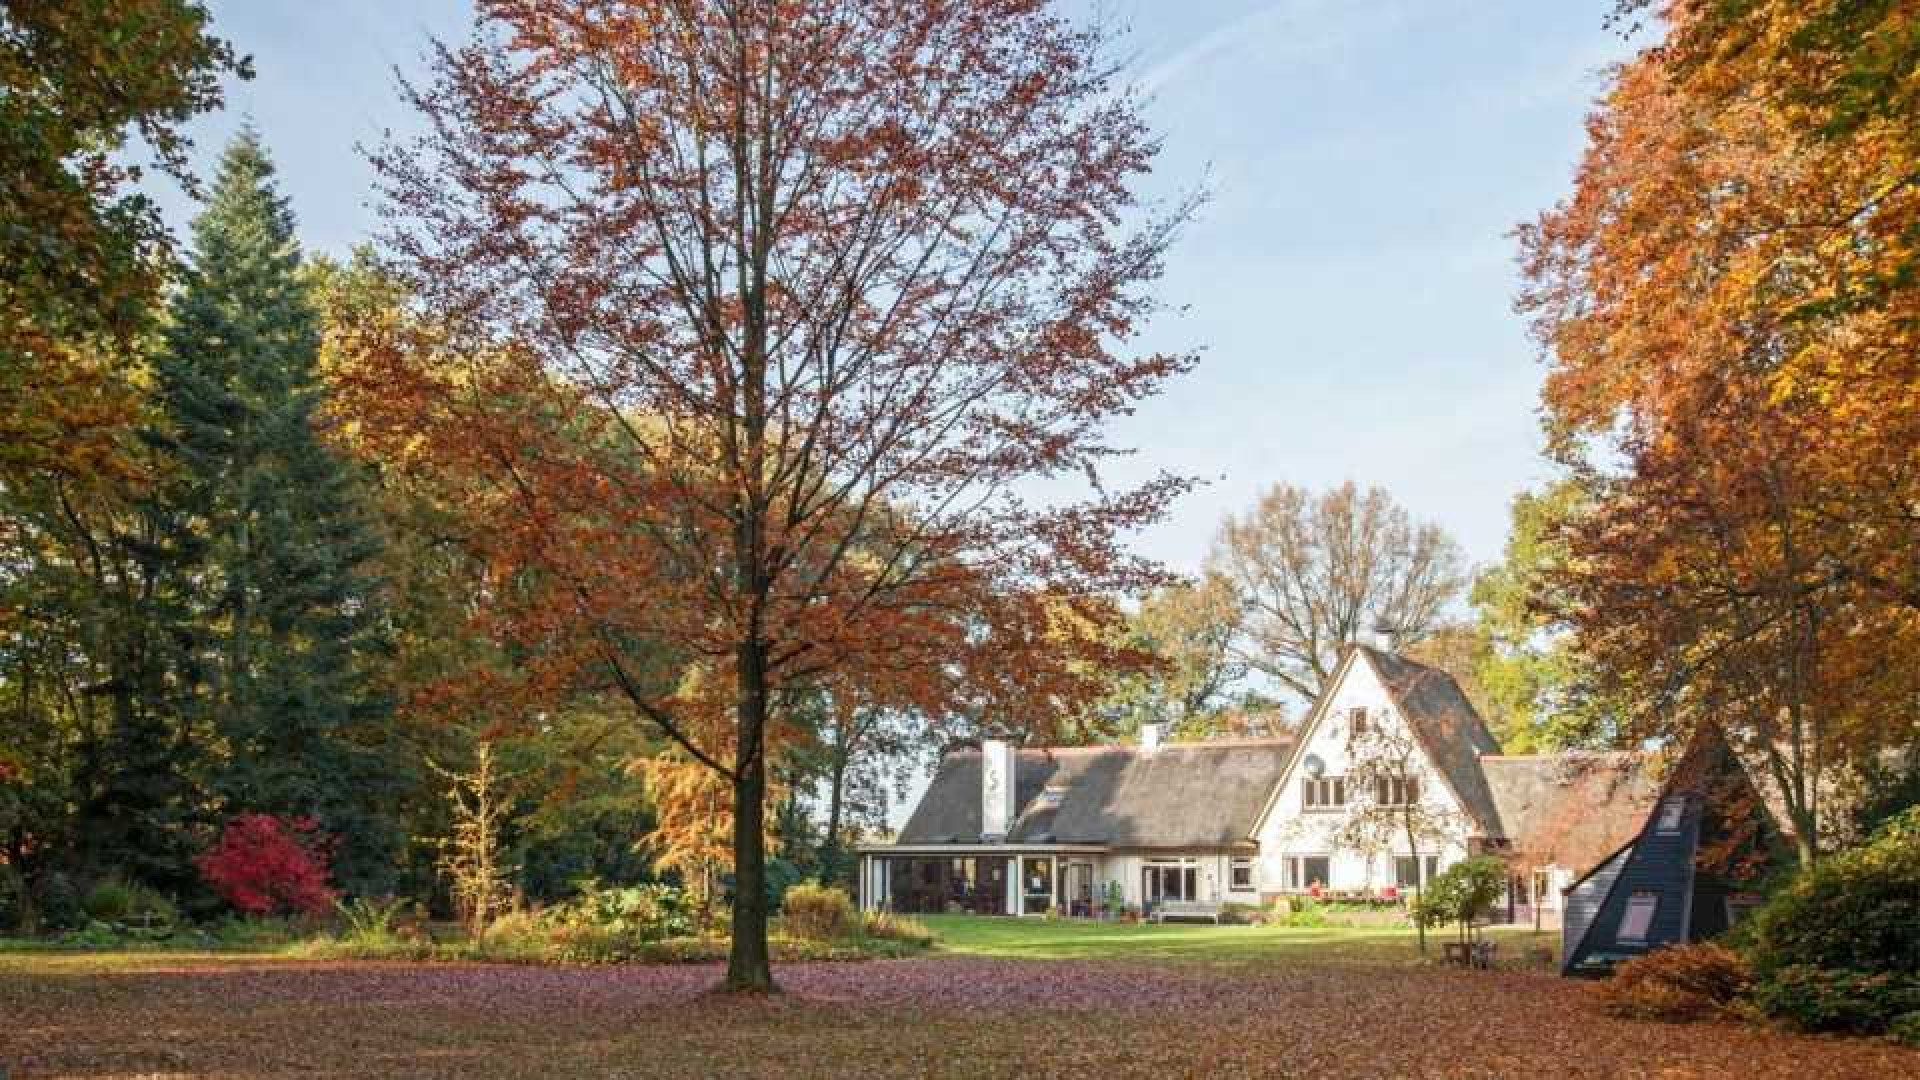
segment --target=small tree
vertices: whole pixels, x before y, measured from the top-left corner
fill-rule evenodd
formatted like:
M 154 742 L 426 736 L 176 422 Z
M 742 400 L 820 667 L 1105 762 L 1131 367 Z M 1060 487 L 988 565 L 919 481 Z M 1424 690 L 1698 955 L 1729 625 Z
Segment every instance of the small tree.
M 1423 896 L 1420 867 L 1426 851 L 1436 851 L 1445 838 L 1459 828 L 1459 816 L 1449 805 L 1424 797 L 1429 774 L 1424 764 L 1425 757 L 1409 731 L 1389 712 L 1374 716 L 1363 732 L 1350 733 L 1347 790 L 1349 817 L 1336 835 L 1336 842 L 1368 853 L 1390 850 L 1392 841 L 1403 838 L 1416 869 L 1412 909 L 1418 912 Z M 1422 954 L 1426 949 L 1425 926 L 1417 917 L 1415 922 Z
M 236 816 L 227 823 L 215 848 L 195 858 L 204 880 L 232 907 L 247 914 L 264 915 L 286 912 L 315 916 L 329 910 L 337 895 L 329 881 L 329 854 L 331 842 L 310 818 L 286 819 L 255 813 Z
M 1456 924 L 1459 940 L 1466 943 L 1471 937 L 1473 920 L 1490 911 L 1502 894 L 1506 884 L 1506 866 L 1500 859 L 1489 856 L 1477 856 L 1452 865 L 1436 877 L 1414 908 L 1415 922 L 1421 926 L 1439 926 L 1450 922 Z
M 510 904 L 514 868 L 501 863 L 501 831 L 510 814 L 510 800 L 503 798 L 502 786 L 508 779 L 495 771 L 492 741 L 484 738 L 478 744 L 473 771 L 459 774 L 429 762 L 430 767 L 450 782 L 448 797 L 455 821 L 452 836 L 443 841 L 439 867 L 451 886 L 457 910 L 473 936 L 483 936 L 496 914 Z

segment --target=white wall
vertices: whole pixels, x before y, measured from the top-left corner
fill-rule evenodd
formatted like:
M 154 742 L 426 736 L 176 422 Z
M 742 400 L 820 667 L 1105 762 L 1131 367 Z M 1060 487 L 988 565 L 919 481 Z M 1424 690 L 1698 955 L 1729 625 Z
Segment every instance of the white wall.
M 1283 892 L 1285 861 L 1288 855 L 1329 855 L 1330 889 L 1343 891 L 1387 887 L 1395 882 L 1393 856 L 1410 854 L 1405 835 L 1396 836 L 1371 855 L 1341 843 L 1338 834 L 1352 820 L 1363 797 L 1350 790 L 1345 811 L 1304 812 L 1301 788 L 1305 775 L 1299 763 L 1312 754 L 1325 762 L 1324 776 L 1347 776 L 1351 767 L 1349 716 L 1354 707 L 1366 707 L 1370 722 L 1403 737 L 1411 737 L 1369 662 L 1356 655 L 1340 676 L 1283 785 L 1257 836 L 1261 852 L 1259 872 L 1262 893 Z M 1466 841 L 1472 830 L 1470 819 L 1437 772 L 1427 766 L 1418 773 L 1421 804 L 1448 824 L 1442 836 L 1420 838 L 1420 855 L 1436 854 L 1441 868 L 1466 857 Z

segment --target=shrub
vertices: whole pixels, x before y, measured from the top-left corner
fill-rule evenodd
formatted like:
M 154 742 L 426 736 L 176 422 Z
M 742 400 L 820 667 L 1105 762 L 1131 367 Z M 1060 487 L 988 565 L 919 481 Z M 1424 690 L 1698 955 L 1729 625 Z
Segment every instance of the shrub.
M 1920 1009 L 1920 977 L 1901 973 L 1822 969 L 1806 965 L 1791 965 L 1763 975 L 1754 986 L 1753 1000 L 1762 1011 L 1803 1030 L 1872 1033 L 1888 1030 L 1895 1019 Z
M 894 941 L 921 948 L 930 947 L 936 940 L 934 933 L 923 924 L 913 919 L 886 912 L 867 912 L 861 914 L 861 926 L 862 936 L 870 940 Z
M 211 927 L 211 936 L 219 946 L 234 948 L 245 948 L 286 944 L 302 937 L 302 929 L 286 917 L 262 916 L 229 917 L 222 919 Z
M 81 907 L 92 920 L 107 924 L 115 930 L 137 930 L 150 936 L 170 934 L 178 919 L 178 910 L 169 898 L 155 889 L 113 875 L 96 883 L 81 900 Z
M 787 889 L 782 908 L 782 928 L 787 936 L 801 940 L 828 941 L 844 940 L 853 937 L 860 924 L 859 916 L 848 894 L 840 889 L 815 883 L 802 883 Z
M 1414 906 L 1412 913 L 1414 920 L 1424 926 L 1433 927 L 1453 922 L 1459 926 L 1463 935 L 1472 922 L 1486 913 L 1505 891 L 1507 876 L 1505 864 L 1495 856 L 1479 856 L 1455 863 L 1434 878 Z
M 694 932 L 694 921 L 682 890 L 670 885 L 652 884 L 607 888 L 591 880 L 582 883 L 579 896 L 548 911 L 544 920 L 551 926 L 591 928 L 617 936 L 623 935 L 638 941 L 651 941 L 689 935 Z
M 24 878 L 13 865 L 0 863 L 0 932 L 24 927 L 26 911 L 26 888 Z
M 1269 920 L 1265 910 L 1257 905 L 1237 902 L 1230 902 L 1222 905 L 1220 913 L 1220 922 L 1238 925 L 1263 925 Z
M 341 940 L 364 945 L 384 945 L 401 941 L 403 936 L 395 930 L 395 920 L 407 903 L 404 899 L 395 897 L 378 900 L 363 897 L 335 905 L 342 924 Z
M 1861 972 L 1889 972 L 1920 977 L 1920 866 L 1920 807 L 1889 820 L 1869 842 L 1821 861 L 1756 911 L 1746 932 L 1755 966 L 1763 975 L 1788 967 L 1799 966 Z
M 1896 1018 L 1889 1024 L 1888 1032 L 1894 1039 L 1909 1046 L 1920 1047 L 1920 1010 L 1906 1013 Z
M 30 897 L 38 911 L 39 920 L 46 928 L 56 930 L 73 929 L 83 926 L 88 920 L 81 903 L 82 897 L 73 880 L 64 873 L 56 871 L 46 874 L 30 892 Z
M 333 905 L 337 894 L 329 885 L 328 844 L 312 819 L 283 819 L 263 814 L 244 814 L 229 820 L 216 847 L 195 859 L 203 880 L 231 906 L 244 913 L 262 915 L 291 912 L 312 915 L 322 914 Z
M 109 921 L 119 920 L 130 908 L 132 903 L 132 886 L 121 878 L 110 877 L 101 880 L 88 890 L 81 902 L 82 909 L 92 918 Z
M 1743 957 L 1727 948 L 1709 943 L 1661 948 L 1622 963 L 1600 988 L 1607 1012 L 1627 1018 L 1678 1021 L 1707 1019 L 1725 1013 L 1750 987 L 1753 974 Z

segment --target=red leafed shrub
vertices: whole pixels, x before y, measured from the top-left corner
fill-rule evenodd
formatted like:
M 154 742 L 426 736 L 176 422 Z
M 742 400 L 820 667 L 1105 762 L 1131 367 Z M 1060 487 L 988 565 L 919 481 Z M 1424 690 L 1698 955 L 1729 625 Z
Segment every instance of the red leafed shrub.
M 338 895 L 329 883 L 329 842 L 311 818 L 284 819 L 270 815 L 253 813 L 236 816 L 228 821 L 216 846 L 195 859 L 203 880 L 234 908 L 250 914 L 296 913 L 313 915 L 328 911 Z

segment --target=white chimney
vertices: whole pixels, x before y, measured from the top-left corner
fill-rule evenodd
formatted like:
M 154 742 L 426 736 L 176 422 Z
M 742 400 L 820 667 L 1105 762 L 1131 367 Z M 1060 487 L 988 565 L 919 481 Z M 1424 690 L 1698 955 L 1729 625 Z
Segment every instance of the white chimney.
M 1005 837 L 1015 816 L 1015 749 L 1008 741 L 989 739 L 982 742 L 982 817 L 981 834 L 983 839 L 999 840 Z
M 1160 723 L 1145 723 L 1140 726 L 1139 739 L 1142 750 L 1150 753 L 1157 750 L 1162 743 L 1165 725 Z

